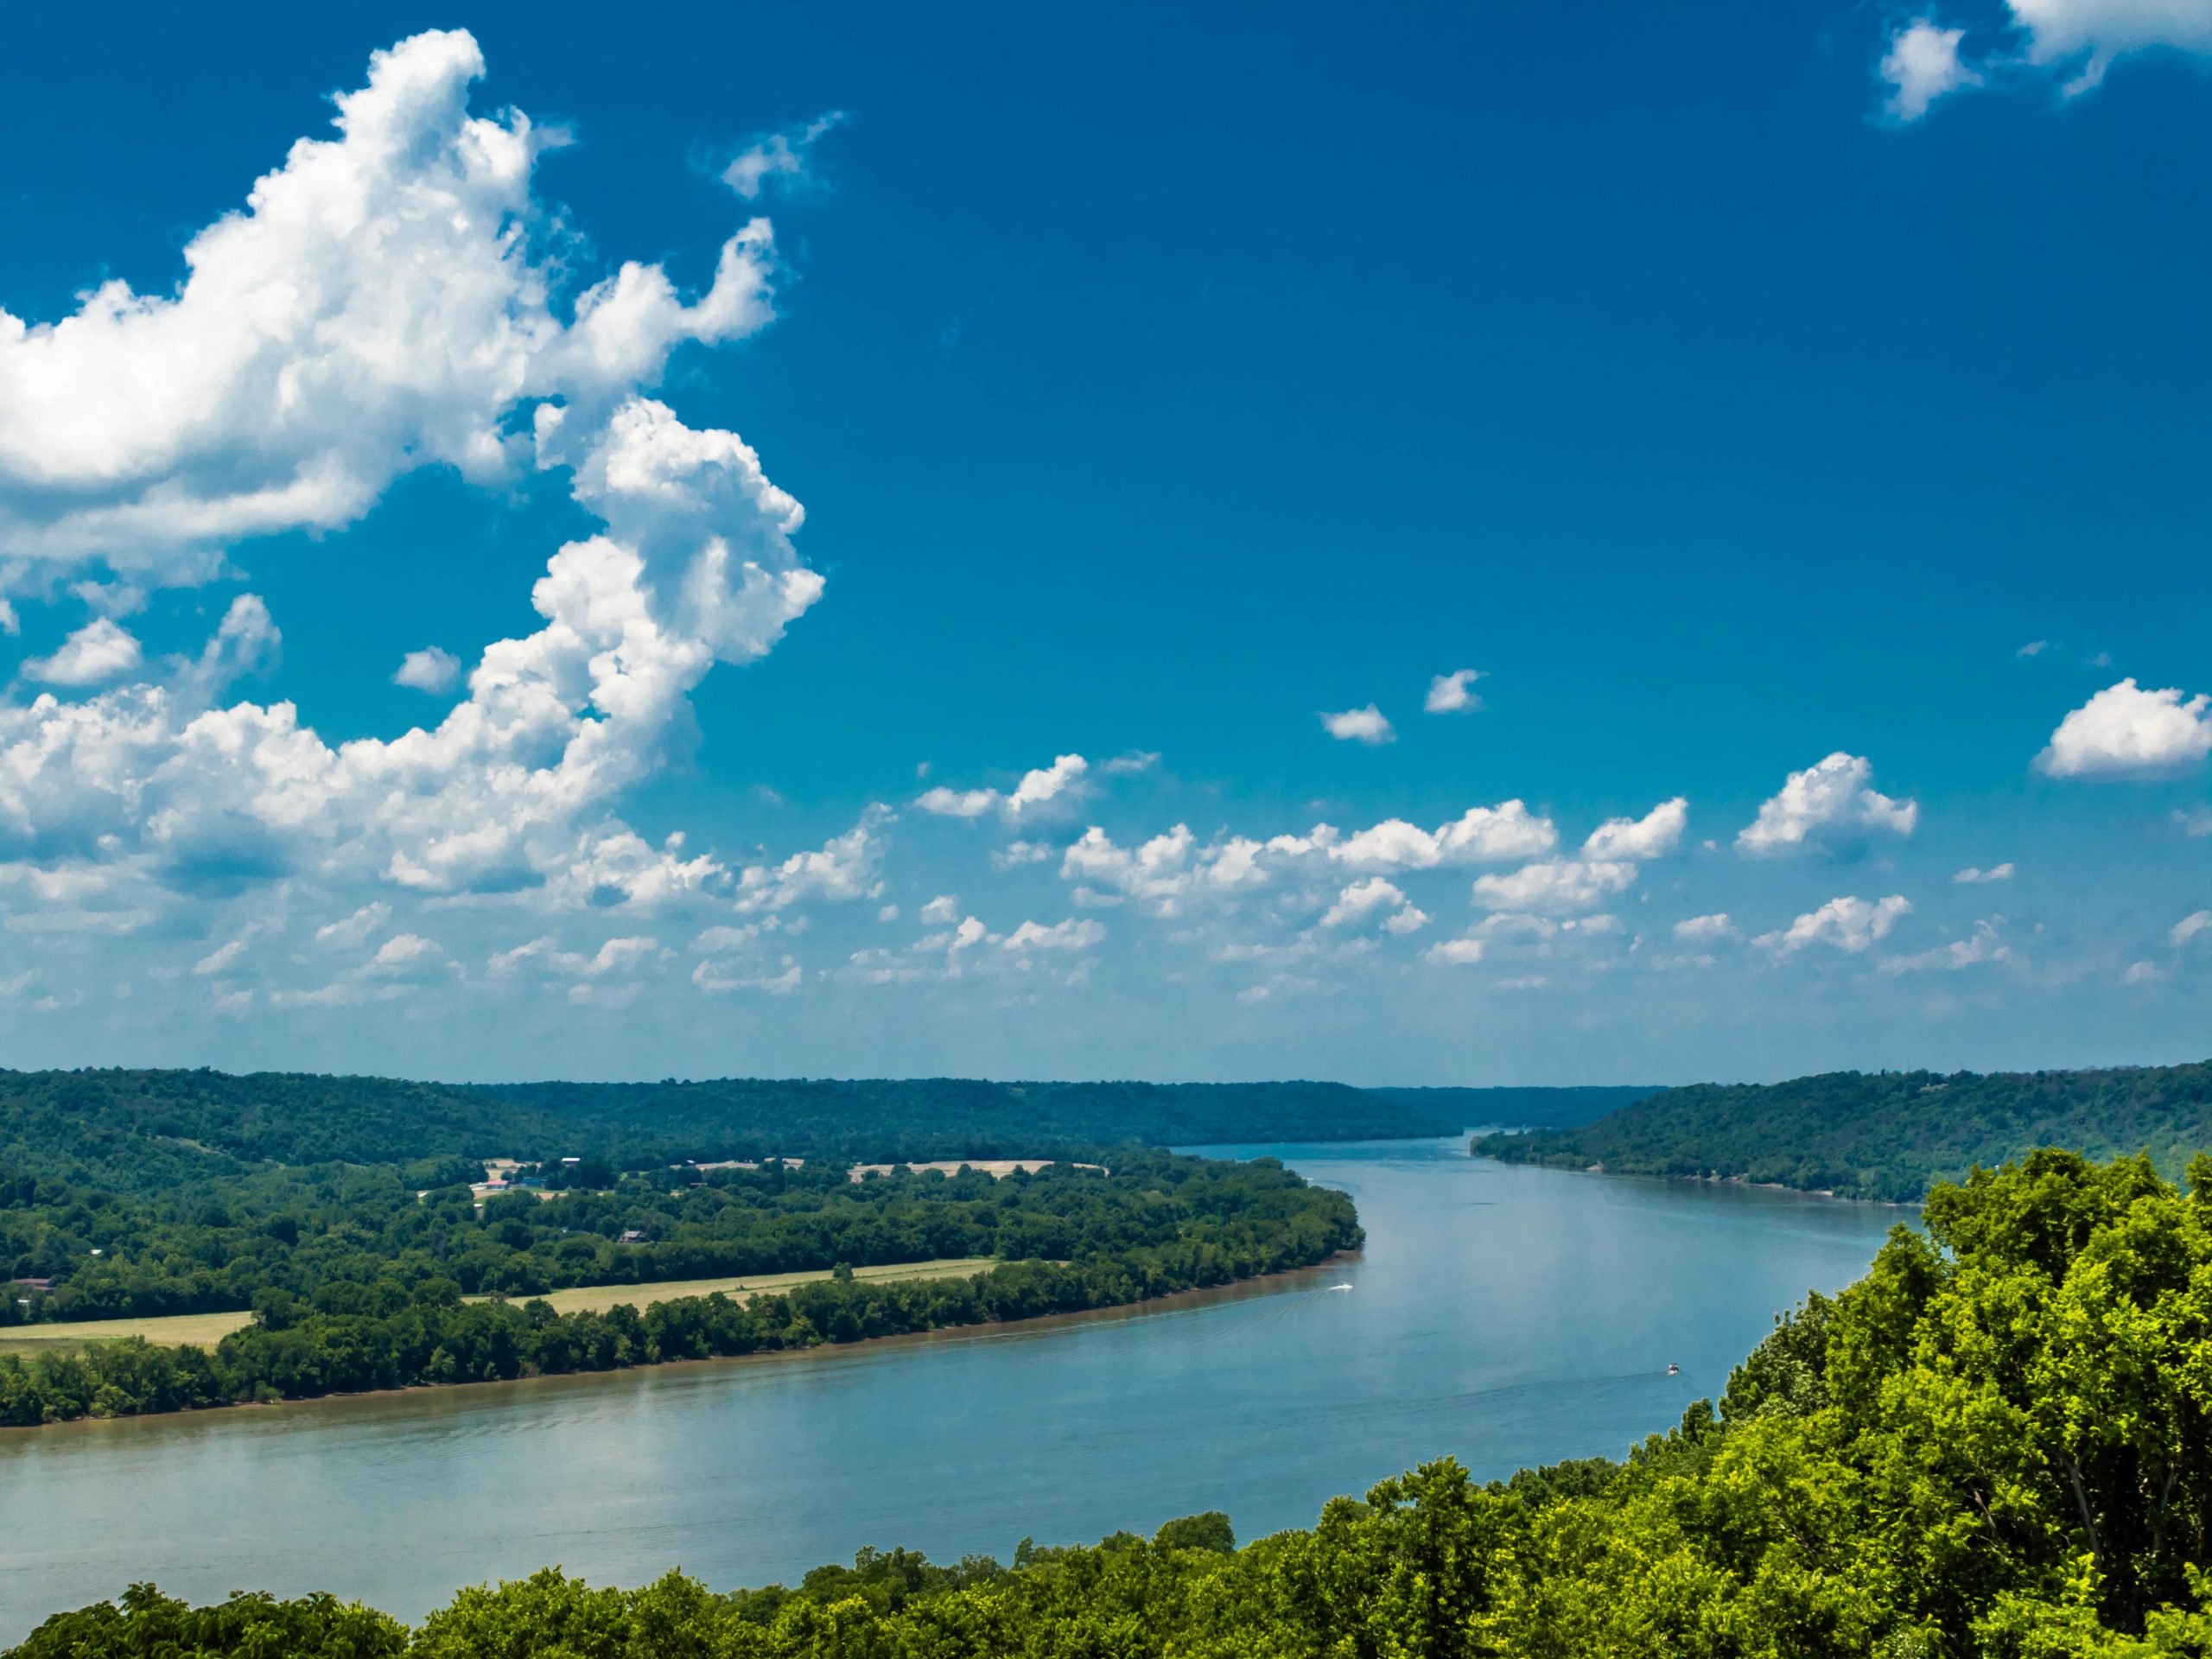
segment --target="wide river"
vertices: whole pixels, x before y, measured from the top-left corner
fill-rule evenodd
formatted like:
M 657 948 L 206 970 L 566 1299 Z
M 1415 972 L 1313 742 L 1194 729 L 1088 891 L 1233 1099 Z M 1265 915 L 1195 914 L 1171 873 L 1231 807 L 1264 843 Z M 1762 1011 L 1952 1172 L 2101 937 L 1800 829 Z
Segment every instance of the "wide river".
M 1209 1508 L 1228 1510 L 1242 1538 L 1310 1522 L 1326 1498 L 1448 1452 L 1485 1478 L 1575 1455 L 1616 1455 L 1724 1386 L 1730 1369 L 1808 1288 L 1835 1289 L 1859 1276 L 1900 1211 L 1768 1192 L 1514 1167 L 1470 1159 L 1454 1141 L 1198 1149 L 1214 1155 L 1271 1155 L 1355 1197 L 1369 1238 L 1363 1259 L 1146 1310 L 783 1357 L 0 1433 L 0 1645 L 16 1641 L 41 1618 L 149 1580 L 198 1601 L 243 1586 L 295 1594 L 320 1587 L 416 1618 L 461 1585 L 559 1565 L 596 1581 L 636 1584 L 677 1565 L 719 1588 L 782 1580 L 869 1545 L 1010 1557 L 1018 1541 L 1079 1542 Z

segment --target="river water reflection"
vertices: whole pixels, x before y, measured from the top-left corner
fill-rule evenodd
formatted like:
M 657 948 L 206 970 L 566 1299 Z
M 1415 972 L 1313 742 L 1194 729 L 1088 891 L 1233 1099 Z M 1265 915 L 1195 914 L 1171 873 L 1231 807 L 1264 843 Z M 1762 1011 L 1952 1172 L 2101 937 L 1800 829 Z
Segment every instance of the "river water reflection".
M 1211 1507 L 1229 1510 L 1242 1538 L 1310 1522 L 1325 1499 L 1447 1452 L 1485 1478 L 1574 1455 L 1615 1454 L 1723 1386 L 1729 1369 L 1808 1288 L 1834 1289 L 1859 1276 L 1901 1211 L 1761 1191 L 1576 1174 L 1471 1160 L 1454 1141 L 1205 1149 L 1216 1155 L 1272 1155 L 1354 1196 L 1370 1238 L 1363 1259 L 1147 1311 L 779 1357 L 0 1434 L 0 1644 L 16 1641 L 42 1617 L 148 1580 L 197 1601 L 247 1586 L 291 1594 L 321 1587 L 416 1618 L 461 1585 L 558 1564 L 597 1581 L 637 1583 L 678 1565 L 718 1587 L 785 1580 L 867 1544 L 1009 1556 L 1020 1538 L 1078 1542 Z

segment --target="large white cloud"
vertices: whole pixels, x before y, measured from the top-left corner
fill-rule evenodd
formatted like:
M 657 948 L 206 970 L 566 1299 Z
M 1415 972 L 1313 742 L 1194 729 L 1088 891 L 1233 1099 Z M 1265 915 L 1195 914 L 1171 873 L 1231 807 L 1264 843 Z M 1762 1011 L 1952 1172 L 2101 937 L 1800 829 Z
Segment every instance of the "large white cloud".
M 1875 832 L 1910 835 L 1917 822 L 1917 803 L 1891 798 L 1871 788 L 1872 766 L 1867 760 L 1838 751 L 1804 770 L 1789 773 L 1780 792 L 1763 804 L 1753 823 L 1739 832 L 1735 843 L 1742 850 L 1759 854 L 1777 854 L 1808 849 L 1846 851 Z
M 2145 690 L 2131 677 L 2095 694 L 2082 707 L 2067 713 L 2035 762 L 2041 771 L 2058 778 L 2145 778 L 2173 774 L 2197 765 L 2212 751 L 2212 696 L 2187 696 L 2180 689 Z
M 338 96 L 335 138 L 302 138 L 234 211 L 200 232 L 184 248 L 186 275 L 172 294 L 139 294 L 118 278 L 92 289 L 68 317 L 35 324 L 0 309 L 0 543 L 38 568 L 98 560 L 165 581 L 201 573 L 237 537 L 294 528 L 334 529 L 359 518 L 398 474 L 425 465 L 449 465 L 474 480 L 501 479 L 533 459 L 528 428 L 512 416 L 541 398 L 601 408 L 652 382 L 679 341 L 733 340 L 770 320 L 772 244 L 765 221 L 753 221 L 724 244 L 709 292 L 686 305 L 660 265 L 631 264 L 578 296 L 566 321 L 556 310 L 563 248 L 531 191 L 534 165 L 550 142 L 520 112 L 472 116 L 467 91 L 485 64 L 467 33 L 431 31 L 373 55 L 366 86 Z
M 709 290 L 688 302 L 660 265 L 626 264 L 562 308 L 556 299 L 579 246 L 556 237 L 531 183 L 543 142 L 522 115 L 472 116 L 467 92 L 483 62 L 467 34 L 430 33 L 375 55 L 366 86 L 339 97 L 336 137 L 302 140 L 236 212 L 193 238 L 175 293 L 144 296 L 111 282 L 51 325 L 0 315 L 0 536 L 22 592 L 51 592 L 64 569 L 105 564 L 127 579 L 70 586 L 99 609 L 124 610 L 135 586 L 205 577 L 229 543 L 259 531 L 341 528 L 405 470 L 434 464 L 494 484 L 525 467 L 566 469 L 575 499 L 602 528 L 555 550 L 531 595 L 538 628 L 485 646 L 467 673 L 466 696 L 435 727 L 331 743 L 290 702 L 224 702 L 228 684 L 273 659 L 278 631 L 260 599 L 239 596 L 198 657 L 72 701 L 50 694 L 0 703 L 0 860 L 42 878 L 4 884 L 11 927 L 35 915 L 88 927 L 142 926 L 209 889 L 279 876 L 346 933 L 412 919 L 391 906 L 454 895 L 556 912 L 716 900 L 760 912 L 868 889 L 889 815 L 878 810 L 821 851 L 736 874 L 675 835 L 652 845 L 616 816 L 623 795 L 689 740 L 688 696 L 713 666 L 758 658 L 822 593 L 791 542 L 804 515 L 735 432 L 691 428 L 648 392 L 680 342 L 734 340 L 770 320 L 771 231 L 755 219 L 723 244 Z M 75 688 L 132 675 L 137 642 L 105 614 L 25 672 Z M 372 961 L 299 1002 L 358 1001 L 401 963 Z M 402 682 L 436 684 L 446 665 L 424 657 Z

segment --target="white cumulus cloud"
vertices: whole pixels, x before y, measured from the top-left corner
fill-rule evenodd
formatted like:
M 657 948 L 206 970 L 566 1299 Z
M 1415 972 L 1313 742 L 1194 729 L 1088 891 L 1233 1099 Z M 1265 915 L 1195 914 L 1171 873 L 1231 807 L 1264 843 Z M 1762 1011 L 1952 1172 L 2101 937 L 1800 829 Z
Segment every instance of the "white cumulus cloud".
M 1778 955 L 1789 955 L 1814 944 L 1825 944 L 1848 953 L 1859 954 L 1889 934 L 1897 919 L 1912 910 L 1910 902 L 1900 895 L 1891 895 L 1872 902 L 1852 895 L 1834 898 L 1814 911 L 1797 916 L 1787 929 L 1759 936 L 1752 943 Z
M 449 691 L 458 682 L 462 664 L 455 655 L 434 645 L 406 653 L 392 678 L 395 684 L 439 696 Z
M 2180 689 L 2145 690 L 2131 677 L 2095 694 L 2082 707 L 2066 714 L 2035 762 L 2040 770 L 2057 779 L 2135 779 L 2171 775 L 2201 763 L 2212 748 L 2212 696 L 2202 693 L 2190 698 Z
M 1072 918 L 1048 925 L 1025 920 L 1000 943 L 1007 951 L 1049 950 L 1080 951 L 1093 948 L 1104 938 L 1106 931 L 1102 924 L 1092 918 Z
M 2183 918 L 2170 930 L 2170 944 L 2178 950 L 2200 934 L 2212 929 L 2212 910 L 2199 910 Z
M 1386 878 L 1374 877 L 1344 887 L 1328 911 L 1320 918 L 1319 925 L 1325 928 L 1335 928 L 1363 922 L 1375 911 L 1384 907 L 1395 910 L 1406 905 L 1406 894 Z
M 1935 100 L 1952 92 L 1981 84 L 1982 75 L 1961 60 L 1960 47 L 1965 30 L 1956 28 L 1945 29 L 1923 17 L 1896 32 L 1878 69 L 1881 79 L 1889 89 L 1885 111 L 1897 121 L 1908 123 L 1919 119 Z
M 1461 668 L 1448 674 L 1436 676 L 1432 678 L 1424 703 L 1425 711 L 1431 714 L 1474 712 L 1482 707 L 1482 699 L 1471 690 L 1473 683 L 1484 677 L 1484 671 Z
M 1050 766 L 1027 771 L 1009 792 L 985 787 L 959 791 L 940 785 L 923 792 L 913 803 L 918 809 L 931 815 L 972 820 L 996 811 L 1009 823 L 1058 800 L 1073 801 L 1081 798 L 1090 764 L 1081 753 L 1070 753 L 1057 756 Z M 1142 769 L 1109 763 L 1106 770 L 1123 772 Z
M 1552 860 L 1530 864 L 1511 872 L 1479 876 L 1472 886 L 1475 902 L 1490 910 L 1544 915 L 1592 909 L 1633 883 L 1637 874 L 1634 863 L 1618 861 Z
M 1605 821 L 1585 841 L 1584 857 L 1595 860 L 1649 860 L 1669 855 L 1677 849 L 1687 824 L 1687 799 L 1679 796 L 1659 804 L 1641 819 L 1618 817 Z
M 1735 840 L 1738 849 L 1755 854 L 1777 854 L 1810 849 L 1842 852 L 1856 846 L 1871 832 L 1911 835 L 1917 820 L 1917 803 L 1885 797 L 1871 787 L 1872 768 L 1869 760 L 1839 751 L 1806 769 L 1789 773 L 1780 792 L 1763 804 L 1753 823 L 1741 830 Z
M 1323 713 L 1319 717 L 1330 736 L 1341 741 L 1353 741 L 1370 746 L 1386 744 L 1395 741 L 1395 734 L 1391 723 L 1374 703 L 1364 707 L 1335 713 Z
M 105 683 L 139 668 L 143 659 L 139 640 L 111 619 L 103 615 L 72 632 L 52 655 L 25 660 L 22 671 L 25 679 L 71 687 L 85 687 Z

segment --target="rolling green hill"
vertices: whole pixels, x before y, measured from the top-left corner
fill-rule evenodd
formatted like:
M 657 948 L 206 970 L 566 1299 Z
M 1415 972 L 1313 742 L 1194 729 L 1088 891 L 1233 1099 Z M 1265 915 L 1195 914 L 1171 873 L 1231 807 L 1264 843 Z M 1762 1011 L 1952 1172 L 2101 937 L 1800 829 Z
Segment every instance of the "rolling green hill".
M 2097 1158 L 2144 1151 L 2171 1177 L 2196 1153 L 2212 1148 L 2212 1062 L 2186 1065 L 2019 1073 L 1840 1072 L 1767 1085 L 1706 1084 L 1662 1091 L 1585 1125 L 1477 1139 L 1474 1151 L 1503 1160 L 1580 1168 L 1599 1165 L 1614 1173 L 1734 1178 L 1862 1198 L 1906 1201 L 1920 1198 L 1936 1179 L 1959 1178 L 1976 1165 L 1990 1168 L 2042 1145 L 2064 1147 Z
M 0 1073 L 0 1182 L 33 1178 L 116 1191 L 161 1191 L 275 1163 L 403 1166 L 457 1156 L 536 1160 L 574 1154 L 637 1169 L 679 1160 L 838 1155 L 865 1159 L 1016 1156 L 1075 1146 L 1365 1139 L 1453 1133 L 1459 1122 L 1344 1084 L 1308 1082 L 1168 1085 L 1127 1082 L 1008 1084 L 958 1079 L 869 1081 L 729 1079 L 695 1082 L 455 1085 L 362 1077 L 114 1070 Z

